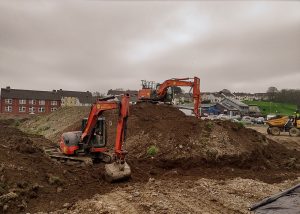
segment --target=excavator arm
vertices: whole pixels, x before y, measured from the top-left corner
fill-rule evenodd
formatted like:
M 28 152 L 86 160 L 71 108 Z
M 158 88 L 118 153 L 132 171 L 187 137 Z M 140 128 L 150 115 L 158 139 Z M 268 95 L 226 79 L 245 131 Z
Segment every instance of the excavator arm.
M 123 143 L 125 140 L 126 133 L 127 121 L 129 110 L 129 95 L 124 95 L 121 100 L 121 102 L 102 100 L 97 101 L 92 107 L 85 127 L 82 133 L 81 138 L 81 142 L 84 142 L 83 141 L 87 144 L 89 144 L 92 137 L 92 131 L 95 127 L 97 122 L 98 117 L 102 115 L 104 111 L 108 110 L 119 109 L 119 117 L 117 127 L 115 146 L 114 151 L 115 151 L 115 155 L 120 159 L 124 160 L 127 151 L 123 151 L 122 147 Z M 87 137 L 89 138 L 85 141 L 86 136 Z
M 194 77 L 193 80 L 194 81 L 189 81 L 193 78 L 172 79 L 167 80 L 165 81 L 158 87 L 156 92 L 157 92 L 158 99 L 164 99 L 165 95 L 166 96 L 168 88 L 174 86 L 183 86 L 192 87 L 193 91 L 194 109 L 194 113 L 197 118 L 201 117 L 200 116 L 199 110 L 200 104 L 200 80 L 198 77 Z

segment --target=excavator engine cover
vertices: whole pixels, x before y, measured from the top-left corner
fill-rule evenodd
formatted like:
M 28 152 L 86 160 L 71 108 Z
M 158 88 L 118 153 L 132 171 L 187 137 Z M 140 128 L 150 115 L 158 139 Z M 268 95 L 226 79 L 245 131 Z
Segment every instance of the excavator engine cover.
M 126 162 L 122 163 L 114 162 L 113 163 L 105 165 L 105 179 L 109 182 L 113 182 L 123 180 L 130 178 L 131 174 L 131 170 L 129 166 Z

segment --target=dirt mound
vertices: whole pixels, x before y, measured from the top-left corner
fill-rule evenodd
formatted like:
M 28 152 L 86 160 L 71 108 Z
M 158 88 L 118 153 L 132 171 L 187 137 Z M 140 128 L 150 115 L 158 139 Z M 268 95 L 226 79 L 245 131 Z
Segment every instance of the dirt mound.
M 271 140 L 269 140 L 263 135 L 253 130 L 247 129 L 240 124 L 227 121 L 205 121 L 199 120 L 194 117 L 184 115 L 181 111 L 176 108 L 169 106 L 163 106 L 143 103 L 143 104 L 132 106 L 130 110 L 130 117 L 128 123 L 128 135 L 126 147 L 129 152 L 129 157 L 135 159 L 156 159 L 159 166 L 170 168 L 183 166 L 187 168 L 191 167 L 198 166 L 204 163 L 222 165 L 230 165 L 245 168 L 261 169 L 261 168 L 294 167 L 299 168 L 300 153 L 296 151 L 291 151 Z
M 60 108 L 56 111 L 50 114 L 46 115 L 38 115 L 33 117 L 22 123 L 19 128 L 26 132 L 42 135 L 54 142 L 57 142 L 64 131 L 69 131 L 73 130 L 75 124 L 80 126 L 82 118 L 87 117 L 90 111 L 90 107 L 63 107 L 65 108 Z
M 296 151 L 286 149 L 285 147 L 265 137 L 265 136 L 253 130 L 244 128 L 241 124 L 224 121 L 203 121 L 187 115 L 170 105 L 157 105 L 149 103 L 140 103 L 130 107 L 130 114 L 128 123 L 126 149 L 129 151 L 128 160 L 149 160 L 156 161 L 157 166 L 168 168 L 179 167 L 189 168 L 205 164 L 219 165 L 217 166 L 228 165 L 239 167 L 257 169 L 286 167 L 291 168 L 299 168 L 300 153 Z M 42 116 L 34 118 L 25 122 L 21 126 L 22 129 L 29 130 L 36 133 L 42 134 L 47 138 L 55 142 L 59 140 L 60 134 L 67 131 L 80 130 L 81 119 L 89 114 L 89 107 L 67 107 L 46 116 Z M 113 148 L 115 138 L 118 115 L 118 111 L 106 111 L 104 114 L 106 120 L 108 132 L 108 147 Z
M 88 198 L 92 196 L 96 193 L 109 191 L 111 188 L 108 184 L 103 185 L 104 181 L 101 179 L 103 166 L 98 166 L 91 168 L 80 168 L 73 166 L 67 166 L 54 162 L 45 156 L 41 148 L 45 145 L 53 143 L 41 136 L 26 134 L 15 128 L 8 126 L 8 121 L 0 122 L 0 185 L 0 213 L 19 213 L 28 212 L 47 211 L 60 208 L 66 203 L 71 203 L 83 198 Z M 100 184 L 101 188 L 95 188 Z

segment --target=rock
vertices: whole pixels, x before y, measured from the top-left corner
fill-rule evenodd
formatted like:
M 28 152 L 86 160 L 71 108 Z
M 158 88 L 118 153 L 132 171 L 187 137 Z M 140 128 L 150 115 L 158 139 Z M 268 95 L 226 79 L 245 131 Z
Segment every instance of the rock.
M 9 201 L 18 197 L 18 196 L 17 194 L 13 192 L 10 192 L 6 194 L 1 196 L 0 197 L 0 204 L 3 204 Z
M 63 183 L 61 179 L 57 176 L 55 176 L 51 174 L 48 175 L 48 180 L 49 184 L 54 185 L 54 184 L 57 185 L 62 185 Z
M 62 206 L 65 208 L 70 208 L 71 206 L 71 204 L 70 203 L 66 203 Z
M 40 184 L 35 183 L 32 187 L 31 190 L 36 191 L 37 193 L 38 189 L 39 189 L 43 186 L 38 185 Z
M 61 193 L 63 190 L 63 188 L 59 187 L 57 189 L 57 193 Z
M 134 192 L 132 193 L 133 197 L 137 197 L 140 196 L 140 193 L 138 192 Z
M 156 193 L 151 193 L 152 198 L 154 196 L 158 196 L 158 194 Z
M 3 207 L 3 212 L 6 212 L 8 209 L 9 207 L 6 203 Z
M 154 182 L 156 180 L 153 178 L 149 178 L 148 182 Z
M 181 145 L 179 145 L 179 148 L 182 149 L 184 147 Z

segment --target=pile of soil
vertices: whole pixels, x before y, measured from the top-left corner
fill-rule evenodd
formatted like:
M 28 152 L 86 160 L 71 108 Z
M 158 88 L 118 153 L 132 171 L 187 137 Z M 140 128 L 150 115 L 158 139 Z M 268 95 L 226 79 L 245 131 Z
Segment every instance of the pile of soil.
M 222 180 L 238 177 L 262 180 L 271 183 L 280 182 L 289 178 L 299 177 L 299 168 L 300 152 L 291 150 L 269 139 L 255 131 L 228 121 L 203 121 L 186 115 L 179 110 L 170 106 L 141 103 L 130 107 L 130 116 L 128 120 L 128 124 L 126 148 L 129 152 L 127 161 L 132 169 L 132 180 L 128 183 L 108 184 L 102 179 L 104 166 L 100 164 L 89 167 L 80 167 L 53 162 L 42 152 L 42 147 L 56 144 L 61 132 L 80 129 L 80 119 L 88 114 L 88 108 L 67 108 L 51 114 L 30 119 L 24 122 L 21 127 L 33 132 L 47 126 L 52 127 L 40 132 L 53 141 L 47 139 L 40 135 L 24 133 L 11 125 L 16 125 L 13 120 L 0 121 L 0 212 L 13 213 L 28 212 L 32 213 L 40 211 L 47 212 L 63 208 L 68 209 L 78 200 L 88 199 L 97 194 L 102 194 L 139 183 L 143 186 L 151 176 L 158 180 L 171 180 L 176 178 L 180 181 L 204 178 Z M 118 115 L 118 111 L 107 111 L 105 114 L 108 131 L 108 146 L 113 147 Z M 51 133 L 51 129 L 55 129 L 55 134 Z
M 60 108 L 56 111 L 46 115 L 36 115 L 29 119 L 21 123 L 19 127 L 22 131 L 29 133 L 39 134 L 44 136 L 51 141 L 56 142 L 59 140 L 61 135 L 65 130 L 70 131 L 78 128 L 78 123 L 80 128 L 82 118 L 87 117 L 90 111 L 90 107 L 64 107 Z M 76 124 L 76 127 L 73 125 Z
M 157 166 L 165 168 L 181 167 L 188 168 L 208 164 L 221 166 L 228 165 L 235 167 L 256 169 L 275 168 L 300 168 L 300 155 L 299 151 L 290 150 L 259 133 L 253 130 L 245 128 L 240 124 L 227 121 L 203 121 L 191 116 L 187 116 L 180 110 L 170 105 L 159 105 L 148 103 L 140 103 L 130 106 L 130 115 L 128 121 L 126 148 L 129 152 L 128 156 L 128 160 L 147 160 L 151 159 Z M 67 107 L 46 116 L 40 116 L 27 121 L 21 125 L 22 128 L 26 127 L 33 132 L 39 129 L 38 133 L 43 135 L 54 142 L 58 142 L 63 132 L 80 130 L 81 124 L 81 118 L 86 117 L 89 112 L 89 107 Z M 108 147 L 113 148 L 115 140 L 117 122 L 118 118 L 118 110 L 104 112 L 108 133 Z
M 164 168 L 175 168 L 179 167 L 188 168 L 199 166 L 205 164 L 222 166 L 229 165 L 233 167 L 257 169 L 274 168 L 300 168 L 300 153 L 296 151 L 286 149 L 285 147 L 267 138 L 263 135 L 253 130 L 245 128 L 241 124 L 228 121 L 203 121 L 191 116 L 187 116 L 178 109 L 167 105 L 157 105 L 149 103 L 140 103 L 130 107 L 130 115 L 128 121 L 126 148 L 129 152 L 128 157 L 129 160 L 147 160 L 151 159 L 152 163 Z M 110 138 L 109 142 L 112 147 L 114 141 L 115 129 L 118 116 L 116 112 L 106 112 L 105 116 L 108 123 L 113 125 L 108 127 L 109 134 Z
M 68 166 L 56 163 L 48 158 L 41 149 L 43 145 L 48 145 L 53 143 L 40 135 L 34 135 L 26 134 L 15 128 L 9 126 L 14 121 L 0 121 L 0 198 L 0 213 L 17 213 L 28 212 L 49 211 L 68 206 L 80 199 L 92 197 L 95 193 L 103 193 L 111 190 L 112 186 L 105 183 L 102 179 L 103 166 L 96 166 L 92 168 L 80 168 L 73 166 Z

